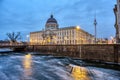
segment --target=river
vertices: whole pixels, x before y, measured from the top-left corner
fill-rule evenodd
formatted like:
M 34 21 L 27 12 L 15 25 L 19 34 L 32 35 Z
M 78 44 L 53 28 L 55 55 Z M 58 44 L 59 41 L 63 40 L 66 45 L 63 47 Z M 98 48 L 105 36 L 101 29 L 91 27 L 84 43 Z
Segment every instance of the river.
M 88 64 L 83 61 L 79 60 L 74 60 L 70 58 L 64 58 L 49 56 L 31 55 L 35 53 L 19 53 L 15 52 L 17 53 L 8 53 L 10 54 L 1 53 L 0 58 L 0 80 L 120 80 L 120 71 L 116 70 L 101 68 L 90 66 L 83 66 L 83 64 Z

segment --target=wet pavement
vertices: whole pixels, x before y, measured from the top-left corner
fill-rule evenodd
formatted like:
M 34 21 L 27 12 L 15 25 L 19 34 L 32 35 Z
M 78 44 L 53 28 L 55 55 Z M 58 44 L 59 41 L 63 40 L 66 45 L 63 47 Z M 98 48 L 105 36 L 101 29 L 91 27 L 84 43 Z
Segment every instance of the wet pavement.
M 120 71 L 109 69 L 95 67 L 89 66 L 85 66 L 82 64 L 88 64 L 84 62 L 85 61 L 77 60 L 77 61 L 70 58 L 58 58 L 51 56 L 41 56 L 37 55 L 37 56 L 29 54 L 21 53 L 13 53 L 17 55 L 0 55 L 0 80 L 120 80 Z

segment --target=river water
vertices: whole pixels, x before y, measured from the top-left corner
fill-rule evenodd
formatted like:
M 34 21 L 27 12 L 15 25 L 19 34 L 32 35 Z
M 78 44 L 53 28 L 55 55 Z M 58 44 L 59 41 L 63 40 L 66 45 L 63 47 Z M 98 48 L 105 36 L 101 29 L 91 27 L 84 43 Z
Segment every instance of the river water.
M 7 54 L 5 53 L 1 53 L 0 58 L 0 80 L 120 80 L 120 71 L 109 69 L 100 68 L 96 67 L 88 66 L 83 66 L 83 64 L 87 64 L 86 63 L 80 60 L 74 60 L 70 58 L 57 58 L 52 56 L 48 56 L 32 55 L 34 53 L 11 53 Z M 74 70 L 73 68 L 74 66 Z

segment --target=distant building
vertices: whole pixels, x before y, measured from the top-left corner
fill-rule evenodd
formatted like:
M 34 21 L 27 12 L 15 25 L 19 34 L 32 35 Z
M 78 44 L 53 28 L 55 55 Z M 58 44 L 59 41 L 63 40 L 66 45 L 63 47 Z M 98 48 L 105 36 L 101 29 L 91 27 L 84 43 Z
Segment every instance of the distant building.
M 116 20 L 115 24 L 116 32 L 116 43 L 120 43 L 120 0 L 117 0 L 117 4 L 115 6 L 113 10 L 114 10 Z
M 9 45 L 10 43 L 10 41 L 6 41 L 0 40 L 0 45 Z
M 47 44 L 90 44 L 94 43 L 94 36 L 85 31 L 81 29 L 79 28 L 81 27 L 76 26 L 72 26 L 61 28 L 60 29 L 56 19 L 52 16 L 54 15 L 51 15 L 49 19 L 47 21 L 45 25 L 45 29 L 40 31 L 32 32 L 30 34 L 30 43 L 32 44 L 36 44 L 40 45 L 38 44 L 44 44 L 42 45 Z
M 97 44 L 108 44 L 109 40 L 106 38 L 97 38 Z

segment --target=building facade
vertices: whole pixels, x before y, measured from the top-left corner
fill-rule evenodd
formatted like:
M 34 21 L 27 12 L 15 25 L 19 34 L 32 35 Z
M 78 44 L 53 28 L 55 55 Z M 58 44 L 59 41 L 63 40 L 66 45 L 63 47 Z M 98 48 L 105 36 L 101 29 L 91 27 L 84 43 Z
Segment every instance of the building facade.
M 115 22 L 116 36 L 116 43 L 120 43 L 120 0 L 117 0 L 117 4 L 115 6 L 113 10 L 114 10 L 115 16 L 116 21 Z
M 83 30 L 78 26 L 72 26 L 61 28 L 60 29 L 57 21 L 53 16 L 52 14 L 51 16 L 47 21 L 45 25 L 45 29 L 41 31 L 33 32 L 30 33 L 30 43 L 33 44 L 38 45 L 36 44 L 40 45 L 43 44 L 41 45 L 48 44 L 59 44 L 57 45 L 66 44 L 90 44 L 94 43 L 94 36 Z

